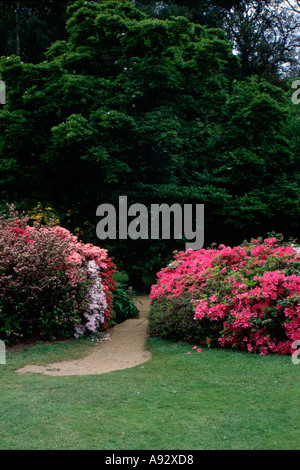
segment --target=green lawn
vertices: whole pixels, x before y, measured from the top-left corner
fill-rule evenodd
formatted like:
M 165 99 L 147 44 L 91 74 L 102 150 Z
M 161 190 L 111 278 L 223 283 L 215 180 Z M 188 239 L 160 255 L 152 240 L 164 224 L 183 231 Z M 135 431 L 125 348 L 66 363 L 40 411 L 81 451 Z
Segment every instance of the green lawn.
M 150 361 L 130 369 L 97 376 L 61 377 L 44 376 L 39 374 L 17 374 L 16 369 L 28 363 L 46 363 L 82 355 L 88 343 L 84 340 L 32 346 L 21 351 L 7 352 L 7 365 L 0 365 L 0 449 L 76 449 L 133 450 L 258 449 L 300 449 L 300 408 L 299 404 L 300 366 L 292 363 L 291 357 L 269 356 L 258 356 L 225 350 L 203 349 L 202 353 L 194 352 L 191 346 L 151 338 L 148 343 L 153 355 Z

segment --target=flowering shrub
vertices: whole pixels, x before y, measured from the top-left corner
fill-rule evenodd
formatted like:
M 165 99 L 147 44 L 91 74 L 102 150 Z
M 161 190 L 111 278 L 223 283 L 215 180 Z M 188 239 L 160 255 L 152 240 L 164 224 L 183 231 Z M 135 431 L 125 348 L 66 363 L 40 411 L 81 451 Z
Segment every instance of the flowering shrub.
M 116 284 L 112 276 L 117 270 L 112 261 L 107 255 L 107 251 L 91 244 L 85 244 L 79 241 L 77 237 L 73 235 L 67 230 L 61 227 L 54 227 L 51 231 L 61 239 L 67 241 L 70 249 L 67 256 L 67 260 L 72 264 L 72 268 L 68 272 L 70 279 L 76 280 L 78 272 L 87 271 L 91 284 L 87 299 L 88 304 L 85 310 L 83 321 L 76 329 L 76 335 L 86 332 L 97 333 L 97 331 L 105 331 L 109 325 L 112 313 L 112 292 L 116 289 Z M 100 308 L 97 310 L 96 305 Z
M 152 305 L 149 321 L 149 332 L 153 335 L 159 335 L 171 338 L 235 348 L 262 354 L 274 353 L 285 354 L 290 353 L 293 341 L 300 338 L 300 256 L 294 246 L 285 244 L 274 237 L 263 240 L 256 239 L 235 247 L 227 247 L 221 244 L 218 248 L 204 249 L 177 253 L 173 262 L 159 273 L 156 285 L 152 286 L 150 297 Z
M 84 313 L 84 317 L 86 321 L 80 324 L 75 325 L 75 329 L 76 331 L 75 335 L 76 337 L 87 332 L 91 332 L 96 334 L 101 324 L 105 324 L 105 314 L 107 307 L 107 302 L 106 297 L 99 274 L 99 269 L 95 261 L 92 260 L 88 262 L 87 267 L 88 272 L 92 281 L 91 286 L 88 293 L 87 302 L 86 308 Z
M 61 227 L 28 226 L 28 217 L 19 215 L 11 205 L 9 214 L 0 218 L 0 338 L 8 342 L 31 339 L 56 339 L 86 333 L 95 335 L 109 326 L 112 304 L 112 291 L 115 285 L 112 275 L 116 270 L 111 260 L 107 255 L 107 251 L 95 246 L 81 242 L 67 230 Z
M 45 225 L 58 226 L 60 225 L 60 221 L 58 217 L 52 207 L 47 206 L 43 206 L 41 202 L 38 202 L 36 206 L 31 210 L 29 214 L 30 216 L 30 221 L 32 221 L 38 223 L 44 223 Z

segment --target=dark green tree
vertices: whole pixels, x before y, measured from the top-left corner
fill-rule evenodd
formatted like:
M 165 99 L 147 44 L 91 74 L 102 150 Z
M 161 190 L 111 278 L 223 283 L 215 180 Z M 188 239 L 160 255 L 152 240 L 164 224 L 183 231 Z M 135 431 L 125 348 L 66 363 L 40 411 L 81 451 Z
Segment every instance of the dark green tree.
M 141 9 L 154 17 L 166 19 L 173 15 L 179 15 L 187 17 L 190 21 L 210 27 L 218 27 L 224 30 L 234 45 L 235 50 L 241 60 L 241 71 L 243 76 L 250 76 L 256 73 L 271 82 L 279 84 L 282 80 L 282 75 L 291 74 L 299 62 L 300 9 L 296 2 L 285 0 L 167 0 L 159 2 L 152 0 L 140 0 L 135 3 Z
M 53 205 L 63 225 L 73 230 L 80 229 L 82 239 L 109 248 L 119 268 L 128 272 L 133 280 L 144 271 L 155 272 L 171 257 L 173 249 L 184 249 L 184 240 L 111 240 L 101 241 L 96 238 L 96 208 L 103 203 L 118 205 L 119 196 L 128 195 L 128 205 L 139 203 L 149 207 L 153 203 L 205 204 L 205 243 L 241 241 L 244 237 L 255 236 L 282 226 L 282 219 L 287 233 L 291 234 L 299 228 L 299 189 L 294 174 L 295 164 L 287 133 L 290 107 L 283 91 L 257 78 L 240 80 L 239 61 L 232 51 L 232 47 L 223 30 L 207 28 L 181 17 L 164 20 L 152 18 L 134 7 L 133 2 L 119 1 L 88 2 L 79 0 L 68 8 L 67 38 L 53 43 L 46 52 L 46 61 L 37 64 L 21 63 L 19 57 L 2 58 L 0 65 L 1 78 L 7 84 L 7 103 L 0 111 L 0 147 L 1 165 L 0 188 L 2 200 L 15 203 L 18 207 L 30 209 L 39 201 Z M 292 216 L 288 217 L 286 212 L 292 209 Z
M 67 19 L 66 12 L 66 7 L 75 1 L 63 0 L 0 0 L 0 56 L 7 56 L 16 55 L 20 57 L 22 61 L 27 62 L 37 63 L 44 60 L 44 52 L 53 42 L 66 38 L 65 24 Z

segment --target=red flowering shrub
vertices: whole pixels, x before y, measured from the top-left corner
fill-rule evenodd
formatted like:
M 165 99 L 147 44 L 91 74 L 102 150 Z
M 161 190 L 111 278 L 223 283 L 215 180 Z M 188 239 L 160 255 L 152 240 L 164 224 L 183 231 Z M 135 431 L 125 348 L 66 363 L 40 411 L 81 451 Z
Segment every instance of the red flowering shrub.
M 293 246 L 281 243 L 276 237 L 263 240 L 257 239 L 232 248 L 221 245 L 217 248 L 205 249 L 177 253 L 173 262 L 159 273 L 156 285 L 152 286 L 150 297 L 152 305 L 149 321 L 149 331 L 151 335 L 157 335 L 211 345 L 217 345 L 266 354 L 272 352 L 282 354 L 290 353 L 293 341 L 300 339 L 300 256 Z M 181 319 L 179 324 L 174 321 L 174 313 L 180 304 Z M 185 320 L 187 330 L 184 334 L 181 322 Z M 187 317 L 182 316 L 184 303 Z M 167 330 L 172 323 L 172 331 Z
M 85 333 L 95 334 L 106 329 L 110 320 L 112 300 L 111 291 L 115 288 L 112 274 L 116 271 L 106 251 L 92 245 L 82 243 L 67 230 L 61 227 L 28 226 L 28 217 L 18 215 L 12 206 L 8 215 L 0 217 L 0 338 L 9 342 L 31 339 L 57 339 Z

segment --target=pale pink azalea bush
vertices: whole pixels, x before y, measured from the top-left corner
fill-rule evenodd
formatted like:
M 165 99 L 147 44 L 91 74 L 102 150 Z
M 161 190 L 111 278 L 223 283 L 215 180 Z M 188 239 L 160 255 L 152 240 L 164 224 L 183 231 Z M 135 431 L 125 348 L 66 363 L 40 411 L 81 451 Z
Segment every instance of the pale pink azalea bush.
M 75 325 L 75 331 L 76 329 L 75 337 L 79 337 L 80 335 L 92 332 L 96 336 L 100 326 L 105 323 L 105 315 L 108 305 L 104 289 L 102 285 L 100 272 L 99 268 L 94 260 L 90 260 L 87 265 L 87 269 L 91 279 L 92 283 L 89 290 L 87 300 L 88 300 L 84 314 L 84 319 L 85 321 L 79 324 Z
M 116 289 L 116 284 L 112 276 L 117 270 L 106 250 L 91 244 L 82 243 L 79 239 L 63 227 L 54 227 L 51 232 L 68 243 L 70 250 L 67 256 L 67 261 L 71 263 L 72 267 L 67 271 L 70 278 L 76 281 L 76 276 L 83 271 L 87 271 L 91 284 L 87 297 L 87 305 L 84 314 L 84 321 L 76 326 L 76 337 L 84 333 L 89 332 L 96 334 L 100 331 L 104 331 L 109 326 L 112 310 L 112 292 Z
M 263 240 L 257 239 L 236 247 L 221 246 L 195 251 L 189 250 L 177 253 L 173 262 L 159 273 L 157 283 L 152 287 L 150 296 L 152 305 L 149 321 L 150 334 L 168 337 L 186 340 L 190 342 L 201 342 L 208 345 L 216 345 L 260 353 L 264 355 L 269 353 L 288 354 L 292 353 L 292 343 L 300 338 L 300 257 L 293 245 L 283 244 L 274 237 Z M 182 326 L 183 322 L 189 333 L 185 335 Z M 180 322 L 176 321 L 175 310 L 180 316 Z M 186 318 L 183 313 L 185 308 Z
M 11 205 L 9 214 L 0 218 L 0 339 L 10 342 L 43 339 L 57 339 L 82 334 L 96 335 L 107 328 L 110 320 L 112 299 L 112 291 L 115 285 L 112 275 L 116 270 L 105 249 L 81 242 L 67 230 L 61 227 L 28 226 L 28 217 L 19 215 Z

